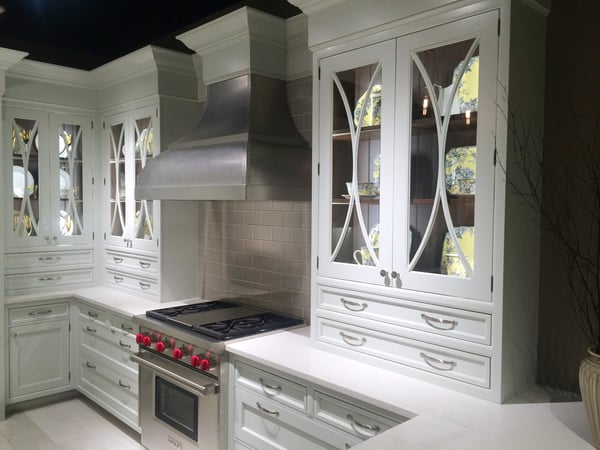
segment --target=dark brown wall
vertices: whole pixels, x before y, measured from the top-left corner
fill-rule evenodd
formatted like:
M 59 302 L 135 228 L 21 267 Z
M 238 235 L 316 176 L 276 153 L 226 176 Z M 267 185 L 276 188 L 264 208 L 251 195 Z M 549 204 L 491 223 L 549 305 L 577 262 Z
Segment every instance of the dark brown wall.
M 553 0 L 552 9 L 547 22 L 546 96 L 544 162 L 556 176 L 560 178 L 564 162 L 577 157 L 576 136 L 581 132 L 572 112 L 590 117 L 596 121 L 600 120 L 600 0 Z M 540 291 L 538 365 L 538 380 L 539 384 L 578 393 L 578 366 L 589 344 L 576 325 L 569 301 L 569 293 L 563 269 L 558 262 L 559 256 L 552 236 L 545 231 L 542 237 Z

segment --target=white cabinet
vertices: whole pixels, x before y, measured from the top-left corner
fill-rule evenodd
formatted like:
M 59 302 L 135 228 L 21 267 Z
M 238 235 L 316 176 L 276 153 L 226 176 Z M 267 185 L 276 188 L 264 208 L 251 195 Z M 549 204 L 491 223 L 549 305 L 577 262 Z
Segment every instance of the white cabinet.
M 91 399 L 134 429 L 139 430 L 138 417 L 138 365 L 130 361 L 130 355 L 137 351 L 138 346 L 135 341 L 135 326 L 130 319 L 106 310 L 80 302 L 79 307 L 79 356 L 78 389 Z
M 235 358 L 232 363 L 233 409 L 233 428 L 230 434 L 230 448 L 277 449 L 339 449 L 348 448 L 403 422 L 406 418 L 378 409 L 282 373 Z
M 9 364 L 8 403 L 26 400 L 64 391 L 71 388 L 70 363 L 70 335 L 69 302 L 58 302 L 47 304 L 41 304 L 19 307 L 8 308 Z
M 506 176 L 516 175 L 511 164 L 509 107 L 535 120 L 541 117 L 540 101 L 523 95 L 543 80 L 543 66 L 534 56 L 543 50 L 543 16 L 539 10 L 519 1 L 476 2 L 469 7 L 436 0 L 417 19 L 418 6 L 375 2 L 376 14 L 354 0 L 342 0 L 308 8 L 311 24 L 309 39 L 314 51 L 314 146 L 313 245 L 315 268 L 312 281 L 312 339 L 314 346 L 499 402 L 535 382 L 535 313 L 537 301 L 537 264 L 539 228 L 534 218 L 506 194 Z M 515 33 L 531 33 L 527 49 L 507 38 Z M 524 233 L 532 238 L 526 242 L 519 237 Z M 512 244 L 516 237 L 522 245 Z
M 4 192 L 6 204 L 13 207 L 5 212 L 5 258 L 6 288 L 8 294 L 17 294 L 57 286 L 92 283 L 92 246 L 93 226 L 91 214 L 92 184 L 91 158 L 89 154 L 91 146 L 91 117 L 7 106 L 4 114 L 4 144 L 11 152 L 4 152 L 3 160 L 5 185 Z M 75 264 L 79 270 L 80 277 L 71 277 L 67 271 Z

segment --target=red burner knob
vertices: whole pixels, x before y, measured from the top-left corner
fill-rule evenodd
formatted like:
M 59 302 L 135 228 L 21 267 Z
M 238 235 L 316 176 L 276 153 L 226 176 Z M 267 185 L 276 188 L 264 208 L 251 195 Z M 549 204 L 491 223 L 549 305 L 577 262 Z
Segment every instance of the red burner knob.
M 182 358 L 183 354 L 182 350 L 179 348 L 175 348 L 172 354 L 174 359 L 178 360 Z
M 144 335 L 141 333 L 137 333 L 135 339 L 137 344 L 142 344 L 143 342 Z
M 200 360 L 199 365 L 200 369 L 206 371 L 210 369 L 211 364 L 209 360 L 205 358 L 204 358 Z
M 199 356 L 198 355 L 194 355 L 190 358 L 190 362 L 193 367 L 196 367 L 200 366 L 201 362 L 201 360 Z
M 165 346 L 164 342 L 160 341 L 156 343 L 155 347 L 156 351 L 161 352 L 163 352 L 165 350 Z
M 151 338 L 148 336 L 143 336 L 142 341 L 142 345 L 147 347 L 151 347 L 150 346 L 152 342 Z

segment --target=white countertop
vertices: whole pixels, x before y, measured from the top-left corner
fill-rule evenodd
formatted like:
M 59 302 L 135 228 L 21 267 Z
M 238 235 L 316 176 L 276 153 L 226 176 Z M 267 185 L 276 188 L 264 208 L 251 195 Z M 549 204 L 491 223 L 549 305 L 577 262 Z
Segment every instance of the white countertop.
M 500 405 L 463 394 L 316 349 L 310 346 L 310 327 L 283 332 L 232 343 L 225 346 L 229 352 L 363 401 L 411 418 L 406 422 L 353 448 L 364 450 L 437 449 L 484 450 L 563 450 L 592 449 L 592 440 L 583 405 L 579 402 L 552 403 L 518 400 Z M 526 397 L 541 398 L 535 391 Z

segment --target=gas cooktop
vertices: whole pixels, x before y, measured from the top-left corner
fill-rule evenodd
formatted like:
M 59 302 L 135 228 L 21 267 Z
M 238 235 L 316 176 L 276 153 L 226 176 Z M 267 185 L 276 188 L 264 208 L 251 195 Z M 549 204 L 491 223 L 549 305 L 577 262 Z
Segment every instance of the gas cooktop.
M 153 319 L 185 329 L 197 335 L 205 336 L 213 340 L 222 341 L 249 336 L 265 332 L 298 326 L 304 324 L 304 319 L 243 305 L 230 300 L 213 301 L 147 311 L 146 316 Z

